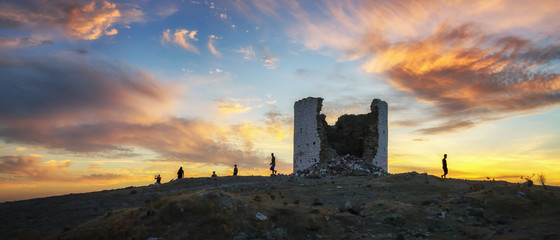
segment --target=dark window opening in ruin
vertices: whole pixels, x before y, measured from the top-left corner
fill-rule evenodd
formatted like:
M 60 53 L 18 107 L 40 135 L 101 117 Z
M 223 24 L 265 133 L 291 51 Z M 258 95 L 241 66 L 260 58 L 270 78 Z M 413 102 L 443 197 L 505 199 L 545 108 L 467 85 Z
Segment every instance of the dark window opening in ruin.
M 365 145 L 373 145 L 371 139 L 374 135 L 373 131 L 377 130 L 371 125 L 375 122 L 372 113 L 367 114 L 355 115 L 342 115 L 337 121 L 334 126 L 328 126 L 326 122 L 323 122 L 326 132 L 327 141 L 326 145 L 333 149 L 340 157 L 348 154 L 360 158 L 364 157 L 364 149 L 373 147 Z

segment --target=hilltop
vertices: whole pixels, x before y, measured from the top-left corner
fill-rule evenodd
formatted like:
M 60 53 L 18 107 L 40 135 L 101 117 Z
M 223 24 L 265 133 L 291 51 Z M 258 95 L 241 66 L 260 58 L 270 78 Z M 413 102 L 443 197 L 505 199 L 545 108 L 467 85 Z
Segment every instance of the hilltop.
M 261 177 L 221 177 L 216 180 L 208 178 L 189 178 L 153 186 L 135 187 L 4 203 L 0 204 L 0 235 L 12 239 L 263 239 L 504 239 L 560 239 L 560 188 L 548 186 L 546 190 L 539 186 L 528 187 L 524 185 L 498 181 L 477 181 L 454 179 L 442 179 L 429 175 L 412 172 L 378 177 L 342 177 L 298 178 L 291 176 Z

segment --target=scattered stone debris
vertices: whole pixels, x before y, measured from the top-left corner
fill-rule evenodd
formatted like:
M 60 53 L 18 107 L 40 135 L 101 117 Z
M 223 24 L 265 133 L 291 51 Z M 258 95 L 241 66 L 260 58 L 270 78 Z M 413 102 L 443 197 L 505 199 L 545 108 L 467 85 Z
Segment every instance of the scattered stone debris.
M 263 215 L 265 214 L 260 213 L 256 213 L 256 218 L 259 220 L 263 221 L 267 219 L 267 216 Z
M 329 176 L 376 176 L 374 177 L 383 176 L 387 176 L 388 174 L 383 168 L 375 166 L 366 161 L 362 159 L 356 158 L 355 156 L 347 154 L 348 155 L 333 158 L 328 162 L 319 162 L 312 166 L 302 171 L 298 171 L 295 176 L 304 176 L 308 178 L 317 178 Z

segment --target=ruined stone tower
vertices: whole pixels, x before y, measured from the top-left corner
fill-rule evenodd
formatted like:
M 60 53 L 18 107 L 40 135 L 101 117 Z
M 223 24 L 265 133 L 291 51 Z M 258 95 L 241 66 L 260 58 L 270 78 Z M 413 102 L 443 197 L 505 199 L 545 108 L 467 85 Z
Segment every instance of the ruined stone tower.
M 379 167 L 387 171 L 387 162 L 388 156 L 387 152 L 388 138 L 388 107 L 387 103 L 378 99 L 373 100 L 370 107 L 371 112 L 367 114 L 353 115 L 344 115 L 339 118 L 334 126 L 329 126 L 325 120 L 326 116 L 321 113 L 323 98 L 318 98 L 310 97 L 297 101 L 294 106 L 294 160 L 293 171 L 296 172 L 302 171 L 320 162 L 336 161 L 337 157 L 348 155 L 364 160 L 374 166 Z

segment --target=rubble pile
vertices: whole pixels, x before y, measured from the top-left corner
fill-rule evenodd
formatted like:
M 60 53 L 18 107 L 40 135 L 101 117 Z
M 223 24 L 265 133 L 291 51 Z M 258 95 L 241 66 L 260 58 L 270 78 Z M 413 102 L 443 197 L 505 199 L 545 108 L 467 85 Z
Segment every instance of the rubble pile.
M 319 162 L 312 166 L 304 170 L 296 172 L 296 176 L 316 177 L 335 176 L 385 176 L 389 174 L 382 168 L 375 166 L 368 162 L 363 159 L 358 158 L 352 155 L 348 154 L 344 156 L 339 156 L 332 158 L 327 162 Z

